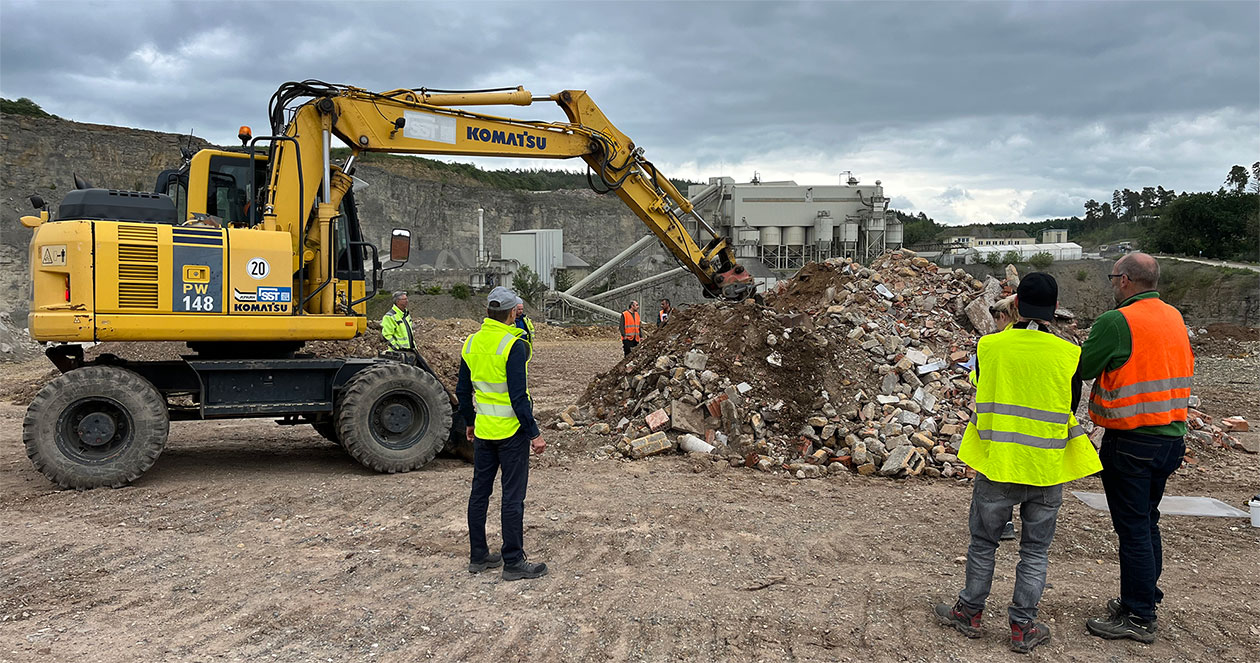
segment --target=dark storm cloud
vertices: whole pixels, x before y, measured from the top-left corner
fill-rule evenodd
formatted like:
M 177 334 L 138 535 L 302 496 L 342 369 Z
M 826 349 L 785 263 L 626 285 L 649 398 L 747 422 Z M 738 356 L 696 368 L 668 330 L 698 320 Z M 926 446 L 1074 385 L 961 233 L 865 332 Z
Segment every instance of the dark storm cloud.
M 985 205 L 991 214 L 1076 213 L 1075 201 L 1119 188 L 1161 184 L 1178 189 L 1214 187 L 1233 163 L 1250 163 L 1260 156 L 1260 30 L 1260 5 L 1253 3 L 562 3 L 313 3 L 279 2 L 80 3 L 0 1 L 0 95 L 32 98 L 51 112 L 71 119 L 198 134 L 228 144 L 243 122 L 264 131 L 266 100 L 283 81 L 316 78 L 378 90 L 417 86 L 460 88 L 523 85 L 540 95 L 566 88 L 587 89 L 608 115 L 658 163 L 695 178 L 724 174 L 806 178 L 850 169 L 884 181 L 889 193 L 946 205 L 927 213 L 958 221 Z M 562 119 L 557 108 L 544 106 L 505 111 L 515 117 Z M 972 199 L 939 198 L 950 185 L 966 189 Z

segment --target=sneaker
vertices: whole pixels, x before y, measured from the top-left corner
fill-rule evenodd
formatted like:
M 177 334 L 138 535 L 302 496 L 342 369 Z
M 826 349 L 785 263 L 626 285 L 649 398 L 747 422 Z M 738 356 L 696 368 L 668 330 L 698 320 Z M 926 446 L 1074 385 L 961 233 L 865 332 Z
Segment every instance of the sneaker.
M 1000 540 L 1004 541 L 1011 540 L 1017 539 L 1013 521 L 1008 521 L 1005 526 L 1000 536 Z
M 936 604 L 934 611 L 941 623 L 954 628 L 969 638 L 977 638 L 981 636 L 980 628 L 983 611 L 979 610 L 973 611 L 963 605 L 961 601 L 957 601 L 952 607 L 944 603 Z
M 1019 653 L 1030 653 L 1033 648 L 1050 640 L 1051 636 L 1049 628 L 1047 624 L 1031 621 L 1026 622 L 1010 622 L 1011 634 L 1010 650 Z
M 1148 644 L 1153 643 L 1156 638 L 1154 624 L 1139 621 L 1129 613 L 1112 618 L 1092 618 L 1087 620 L 1086 625 L 1088 631 L 1093 635 L 1110 640 L 1127 638 Z
M 521 560 L 515 563 L 505 565 L 502 574 L 503 581 L 512 581 L 524 579 L 533 579 L 546 575 L 548 571 L 547 567 L 545 563 L 539 563 L 529 562 L 523 556 Z
M 1127 613 L 1122 604 L 1120 598 L 1113 598 L 1108 601 L 1106 605 L 1107 611 L 1107 621 L 1115 620 Z M 1157 632 L 1157 619 L 1152 621 L 1148 624 L 1151 632 Z
M 470 562 L 467 570 L 471 573 L 478 573 L 488 569 L 498 568 L 503 564 L 501 554 L 497 553 L 490 553 L 480 561 L 474 562 Z

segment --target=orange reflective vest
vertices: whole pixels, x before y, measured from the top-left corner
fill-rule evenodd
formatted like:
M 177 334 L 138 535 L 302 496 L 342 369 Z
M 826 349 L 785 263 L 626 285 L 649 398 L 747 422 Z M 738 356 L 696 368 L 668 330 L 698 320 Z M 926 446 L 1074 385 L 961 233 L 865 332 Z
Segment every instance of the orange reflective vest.
M 636 312 L 632 312 L 628 310 L 622 312 L 624 329 L 623 336 L 623 340 L 627 340 L 640 341 L 640 315 Z
M 1118 310 L 1125 317 L 1132 339 L 1130 358 L 1119 369 L 1103 372 L 1095 382 L 1091 394 L 1089 407 L 1091 419 L 1098 425 L 1109 429 L 1130 430 L 1141 427 L 1162 426 L 1186 420 L 1194 368 L 1194 358 L 1183 318 L 1177 309 L 1156 298 L 1139 300 Z

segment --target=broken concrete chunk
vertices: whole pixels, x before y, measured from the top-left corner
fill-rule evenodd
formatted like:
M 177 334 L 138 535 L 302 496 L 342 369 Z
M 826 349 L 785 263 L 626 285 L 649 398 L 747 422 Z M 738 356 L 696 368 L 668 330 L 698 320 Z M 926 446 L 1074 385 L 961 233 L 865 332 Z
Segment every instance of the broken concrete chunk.
M 673 446 L 672 444 L 663 432 L 657 432 L 633 440 L 630 444 L 630 455 L 637 459 L 671 450 Z

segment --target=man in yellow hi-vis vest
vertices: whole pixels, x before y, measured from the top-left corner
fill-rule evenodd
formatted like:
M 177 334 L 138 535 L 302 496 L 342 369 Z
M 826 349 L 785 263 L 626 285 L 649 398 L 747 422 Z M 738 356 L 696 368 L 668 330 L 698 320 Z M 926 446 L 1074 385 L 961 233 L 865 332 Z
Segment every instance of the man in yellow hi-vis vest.
M 470 543 L 469 571 L 475 573 L 503 565 L 503 580 L 535 579 L 547 573 L 546 564 L 527 561 L 523 548 L 523 517 L 529 465 L 529 452 L 542 453 L 546 446 L 532 414 L 532 404 L 527 387 L 527 369 L 531 351 L 523 331 L 515 326 L 516 309 L 522 300 L 509 289 L 500 286 L 493 289 L 488 297 L 487 313 L 480 330 L 463 343 L 456 393 L 461 415 L 468 424 L 465 435 L 474 442 L 474 473 L 467 514 Z M 502 545 L 501 554 L 491 554 L 486 540 L 485 523 L 495 477 L 502 468 Z
M 1073 415 L 1080 399 L 1080 380 L 1076 373 L 1081 348 L 1052 334 L 1049 329 L 1057 303 L 1057 283 L 1046 273 L 1030 273 L 1019 282 L 1015 304 L 1020 320 L 1006 330 L 980 338 L 971 379 L 976 386 L 976 407 L 959 449 L 958 458 L 977 471 L 969 519 L 971 538 L 967 556 L 966 583 L 953 606 L 943 602 L 934 608 L 939 620 L 972 638 L 980 636 L 980 620 L 989 594 L 1000 537 L 1015 505 L 1020 507 L 1022 530 L 1012 605 L 1008 610 L 1012 650 L 1025 654 L 1051 638 L 1048 625 L 1036 621 L 1039 601 L 1045 586 L 1049 551 L 1062 498 L 1062 484 L 1102 470 L 1095 450 Z

